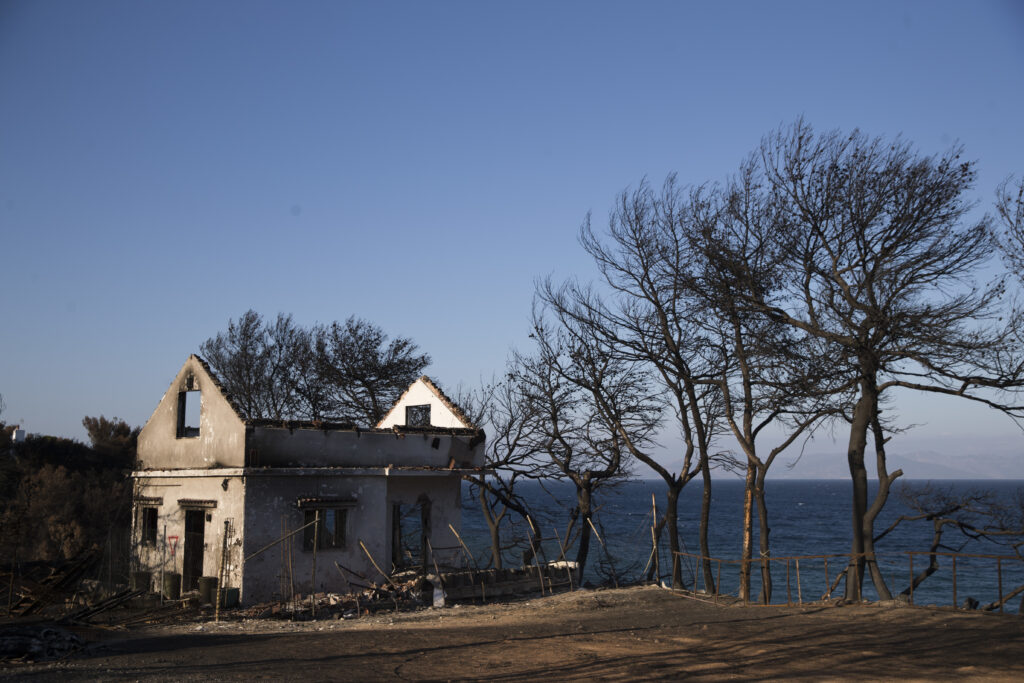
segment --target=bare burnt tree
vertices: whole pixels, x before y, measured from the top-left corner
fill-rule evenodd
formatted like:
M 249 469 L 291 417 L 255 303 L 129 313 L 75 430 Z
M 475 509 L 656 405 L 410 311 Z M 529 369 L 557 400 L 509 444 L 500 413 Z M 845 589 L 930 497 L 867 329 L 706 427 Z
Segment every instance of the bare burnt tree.
M 771 601 L 770 534 L 765 486 L 768 471 L 779 455 L 798 439 L 809 434 L 824 418 L 841 411 L 850 382 L 834 377 L 819 345 L 806 335 L 765 316 L 746 304 L 746 297 L 767 298 L 780 280 L 781 256 L 773 207 L 766 199 L 755 164 L 747 162 L 723 190 L 698 188 L 688 198 L 694 229 L 688 232 L 692 251 L 699 255 L 689 288 L 701 314 L 698 318 L 716 356 L 720 374 L 711 380 L 721 391 L 724 418 L 743 455 L 745 475 L 739 596 L 749 601 L 753 540 L 753 509 L 757 509 L 762 603 Z M 774 443 L 765 454 L 758 450 L 758 439 L 769 427 Z
M 961 552 L 970 541 L 979 541 L 1009 548 L 1018 557 L 1023 557 L 1021 550 L 1024 545 L 1024 490 L 1018 489 L 1013 500 L 1002 499 L 991 490 L 973 490 L 958 494 L 954 493 L 951 487 L 939 487 L 930 483 L 920 486 L 902 486 L 898 492 L 901 502 L 915 513 L 901 516 L 874 538 L 879 541 L 902 524 L 925 521 L 931 523 L 933 532 L 928 565 L 912 577 L 909 585 L 900 594 L 909 596 L 930 576 L 940 569 L 940 552 Z M 985 609 L 996 609 L 1009 600 L 1024 591 L 1024 584 L 1004 594 L 1000 600 L 987 605 Z M 946 531 L 954 531 L 954 540 L 950 541 Z
M 595 493 L 629 477 L 630 454 L 622 436 L 624 430 L 635 443 L 646 444 L 658 422 L 657 408 L 646 399 L 642 376 L 634 373 L 629 365 L 597 348 L 581 345 L 561 331 L 550 331 L 542 317 L 535 314 L 532 335 L 536 343 L 536 353 L 530 356 L 516 355 L 510 372 L 534 420 L 534 448 L 547 468 L 574 484 L 577 504 L 571 512 L 568 536 L 578 524 L 578 540 L 576 560 L 580 576 L 584 572 L 588 555 L 595 508 Z M 613 417 L 586 387 L 598 384 L 607 387 L 608 401 L 619 414 Z
M 374 427 L 400 395 L 419 375 L 430 360 L 428 355 L 418 353 L 418 346 L 409 338 L 399 337 L 391 340 L 379 327 L 367 321 L 351 317 L 344 322 L 305 328 L 296 325 L 290 315 L 280 314 L 272 321 L 265 321 L 260 314 L 250 309 L 236 322 L 230 319 L 227 331 L 206 340 L 201 346 L 201 352 L 247 418 L 321 420 L 329 418 L 353 420 Z
M 847 459 L 853 484 L 851 557 L 855 559 L 854 571 L 847 572 L 846 596 L 860 600 L 864 569 L 869 572 L 880 599 L 892 597 L 875 560 L 873 527 L 901 470 L 888 472 L 885 445 L 896 423 L 883 421 L 880 407 L 886 393 L 901 389 L 959 396 L 1020 416 L 1011 394 L 1021 386 L 1022 368 L 1019 348 L 1012 346 L 1011 325 L 1000 323 L 1002 283 L 986 286 L 975 283 L 981 269 L 991 262 L 995 248 L 987 220 L 967 221 L 970 204 L 963 198 L 975 179 L 974 164 L 960 160 L 959 148 L 935 157 L 920 156 L 907 143 L 834 132 L 817 135 L 802 121 L 767 137 L 759 150 L 771 200 L 783 226 L 784 264 L 789 273 L 781 293 L 756 293 L 747 299 L 771 318 L 803 332 L 834 348 L 834 371 L 857 383 L 857 398 L 850 421 Z M 878 493 L 869 503 L 865 456 L 871 433 L 878 479 Z
M 487 430 L 484 473 L 465 476 L 475 491 L 489 533 L 491 544 L 492 565 L 499 569 L 503 567 L 503 550 L 502 525 L 511 513 L 518 514 L 532 528 L 537 528 L 526 501 L 517 493 L 517 485 L 524 480 L 537 479 L 546 474 L 545 468 L 537 466 L 536 437 L 534 430 L 536 422 L 530 411 L 532 407 L 522 396 L 517 383 L 507 378 L 503 381 L 484 385 L 473 391 L 456 391 L 456 402 L 467 414 L 473 423 Z
M 339 414 L 362 420 L 372 426 L 381 420 L 391 406 L 430 362 L 430 355 L 418 353 L 418 346 L 410 338 L 400 337 L 391 339 L 377 326 L 367 321 L 351 317 L 343 323 L 334 322 L 326 329 L 320 371 L 329 382 L 334 410 Z
M 633 457 L 656 472 L 666 485 L 665 515 L 658 523 L 657 534 L 666 529 L 673 559 L 672 584 L 680 588 L 683 584 L 679 555 L 678 502 L 685 485 L 700 475 L 703 484 L 701 514 L 698 532 L 704 583 L 712 591 L 716 581 L 710 560 L 709 530 L 714 439 L 720 429 L 721 396 L 712 381 L 721 371 L 702 328 L 690 285 L 696 265 L 690 245 L 691 215 L 670 176 L 660 195 L 643 182 L 636 190 L 621 193 L 610 213 L 607 231 L 600 235 L 592 229 L 589 216 L 581 229 L 580 242 L 598 266 L 603 280 L 602 292 L 570 282 L 560 287 L 545 281 L 538 292 L 564 329 L 579 337 L 599 340 L 609 353 L 625 361 L 636 363 L 657 384 L 659 396 L 670 406 L 683 443 L 679 468 L 669 469 L 656 458 L 654 449 L 623 436 L 623 443 Z M 592 387 L 599 399 L 604 393 L 596 383 Z
M 1005 261 L 1011 272 L 1015 273 L 1020 280 L 1024 280 L 1024 178 L 1015 183 L 1013 178 L 1008 178 L 997 189 L 996 211 L 1003 230 L 999 241 Z
M 269 364 L 266 351 L 266 338 L 262 316 L 250 308 L 237 321 L 229 319 L 228 330 L 208 339 L 200 346 L 200 352 L 217 374 L 246 418 L 279 417 L 268 414 L 266 391 Z

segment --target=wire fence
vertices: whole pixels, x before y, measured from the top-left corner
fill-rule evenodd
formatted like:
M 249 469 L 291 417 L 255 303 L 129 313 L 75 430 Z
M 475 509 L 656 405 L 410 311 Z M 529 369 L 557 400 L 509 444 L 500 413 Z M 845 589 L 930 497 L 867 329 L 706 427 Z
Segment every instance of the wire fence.
M 856 585 L 862 585 L 861 598 L 865 600 L 879 599 L 870 576 L 872 562 L 885 581 L 894 599 L 913 604 L 953 605 L 1002 612 L 1006 611 L 1010 600 L 1024 593 L 1024 556 L 921 551 L 901 551 L 874 555 L 830 554 L 759 558 L 748 561 L 711 557 L 685 552 L 676 552 L 674 562 L 681 563 L 685 582 L 697 593 L 709 596 L 716 600 L 723 597 L 739 598 L 744 564 L 750 566 L 750 589 L 751 601 L 772 604 L 801 604 L 833 599 L 843 593 L 842 581 L 850 575 Z M 768 600 L 761 577 L 770 573 L 772 589 Z M 659 574 L 659 579 L 672 579 L 666 566 Z M 1024 615 L 1024 598 L 1016 612 Z M 710 573 L 703 570 L 704 564 L 710 565 Z

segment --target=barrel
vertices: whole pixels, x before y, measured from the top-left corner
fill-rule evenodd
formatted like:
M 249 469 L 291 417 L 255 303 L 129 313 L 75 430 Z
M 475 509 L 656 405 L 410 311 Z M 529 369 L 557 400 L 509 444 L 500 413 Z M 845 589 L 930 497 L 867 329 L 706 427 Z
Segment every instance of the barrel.
M 176 600 L 180 599 L 181 587 L 181 574 L 174 572 L 165 572 L 163 576 L 163 581 L 162 594 L 165 599 Z
M 216 595 L 215 591 L 218 584 L 218 577 L 203 576 L 198 578 L 198 588 L 200 599 L 200 604 L 212 604 Z
M 148 571 L 132 571 L 130 578 L 130 588 L 135 591 L 142 590 L 148 592 L 152 590 L 152 573 Z

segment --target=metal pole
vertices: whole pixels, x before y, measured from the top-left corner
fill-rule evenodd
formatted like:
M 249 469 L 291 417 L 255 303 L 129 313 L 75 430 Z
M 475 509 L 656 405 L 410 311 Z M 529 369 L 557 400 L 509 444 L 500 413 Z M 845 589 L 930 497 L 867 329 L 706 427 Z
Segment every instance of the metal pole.
M 797 586 L 798 600 L 798 604 L 802 605 L 802 594 L 800 577 L 799 558 L 795 559 L 796 576 Z
M 792 605 L 791 596 L 791 591 L 790 568 L 790 560 L 788 557 L 786 560 L 786 576 L 787 598 L 787 605 Z

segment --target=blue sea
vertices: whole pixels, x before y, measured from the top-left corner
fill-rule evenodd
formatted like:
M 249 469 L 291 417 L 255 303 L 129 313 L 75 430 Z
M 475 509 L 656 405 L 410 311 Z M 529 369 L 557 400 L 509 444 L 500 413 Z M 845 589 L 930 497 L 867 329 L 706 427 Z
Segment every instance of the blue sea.
M 779 480 L 766 483 L 772 557 L 777 558 L 806 556 L 798 562 L 773 561 L 773 603 L 819 600 L 828 594 L 837 574 L 846 564 L 844 557 L 829 557 L 827 571 L 824 560 L 805 557 L 849 553 L 851 532 L 851 483 L 846 480 Z M 584 580 L 593 584 L 627 583 L 639 580 L 651 558 L 652 493 L 660 515 L 665 507 L 665 488 L 661 480 L 635 480 L 597 494 L 595 522 L 605 546 L 592 539 Z M 714 481 L 709 541 L 712 556 L 724 561 L 715 565 L 721 593 L 737 594 L 739 565 L 733 561 L 740 559 L 743 482 L 735 478 Z M 908 587 L 910 576 L 928 566 L 928 554 L 908 556 L 907 551 L 928 551 L 934 534 L 931 521 L 904 522 L 876 545 L 879 561 L 893 596 Z M 956 604 L 973 597 L 983 605 L 998 599 L 1001 575 L 1003 595 L 1024 583 L 1024 562 L 1016 559 L 958 558 L 956 562 Z M 544 559 L 558 559 L 574 499 L 574 487 L 568 482 L 527 482 L 519 490 L 540 521 Z M 477 499 L 463 487 L 463 537 L 479 567 L 489 565 L 489 539 Z M 680 495 L 679 518 L 683 551 L 699 555 L 698 526 L 702 488 L 700 482 L 691 482 Z M 953 558 L 939 557 L 940 569 L 914 590 L 914 604 L 954 604 Z M 954 494 L 986 489 L 1009 503 L 1024 485 L 1024 480 L 934 481 L 934 487 L 951 489 Z M 970 540 L 949 527 L 943 534 L 943 543 L 962 553 L 1012 557 L 1013 549 L 990 542 Z M 506 566 L 519 564 L 530 539 L 521 519 L 510 513 L 503 535 Z M 922 486 L 926 481 L 897 482 L 886 506 L 875 525 L 876 536 L 901 515 L 914 513 L 903 506 L 895 492 L 902 486 Z M 659 562 L 662 577 L 668 580 L 671 561 L 663 535 Z M 696 563 L 690 558 L 682 559 L 684 582 L 693 587 Z M 759 598 L 759 571 L 752 570 L 752 596 Z M 1020 596 L 1008 601 L 1003 610 L 1017 612 L 1022 603 Z M 876 598 L 870 580 L 865 580 L 865 598 Z M 575 560 L 575 546 L 572 540 L 564 555 Z M 757 554 L 757 523 L 755 515 L 755 558 Z M 842 596 L 842 583 L 831 595 Z M 697 588 L 703 588 L 703 579 L 697 576 Z

